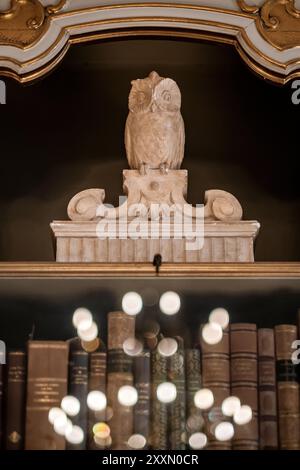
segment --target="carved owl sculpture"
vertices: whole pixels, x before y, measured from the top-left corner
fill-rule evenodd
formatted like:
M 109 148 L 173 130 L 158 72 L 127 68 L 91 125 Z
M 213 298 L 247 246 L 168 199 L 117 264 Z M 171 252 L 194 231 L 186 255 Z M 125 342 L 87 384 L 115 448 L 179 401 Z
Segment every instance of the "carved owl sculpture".
M 164 173 L 171 169 L 179 169 L 184 157 L 185 135 L 184 122 L 181 113 L 181 94 L 178 86 L 175 81 L 169 78 L 162 78 L 155 72 L 151 72 L 147 78 L 132 81 L 132 88 L 129 97 L 129 113 L 126 124 L 125 135 L 125 142 L 128 162 L 131 169 L 139 169 L 142 174 L 147 173 L 147 169 L 159 169 Z

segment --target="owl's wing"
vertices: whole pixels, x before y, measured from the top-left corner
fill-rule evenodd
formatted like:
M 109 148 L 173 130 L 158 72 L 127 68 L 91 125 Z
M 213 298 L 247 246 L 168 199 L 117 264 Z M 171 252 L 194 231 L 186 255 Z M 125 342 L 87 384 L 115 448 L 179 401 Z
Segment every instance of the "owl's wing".
M 131 169 L 135 168 L 134 159 L 134 154 L 132 146 L 132 142 L 130 130 L 131 128 L 130 122 L 131 120 L 131 115 L 129 114 L 126 122 L 125 131 L 125 145 L 127 157 L 128 162 Z
M 174 162 L 174 168 L 179 169 L 181 166 L 184 157 L 185 145 L 185 128 L 184 121 L 182 117 L 181 113 L 179 113 L 179 122 L 178 139 L 178 143 L 175 155 Z

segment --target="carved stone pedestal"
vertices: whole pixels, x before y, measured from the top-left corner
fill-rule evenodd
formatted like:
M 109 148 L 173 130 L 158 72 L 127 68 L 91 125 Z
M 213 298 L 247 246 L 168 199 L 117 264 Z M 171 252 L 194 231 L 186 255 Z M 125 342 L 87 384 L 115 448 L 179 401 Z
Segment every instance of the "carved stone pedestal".
M 62 262 L 152 262 L 155 254 L 161 254 L 163 262 L 254 262 L 253 244 L 261 225 L 255 221 L 242 221 L 242 207 L 234 196 L 222 190 L 210 190 L 205 193 L 205 205 L 194 207 L 188 204 L 185 199 L 187 188 L 187 170 L 171 170 L 165 175 L 159 170 L 148 170 L 144 176 L 138 170 L 125 170 L 123 174 L 124 180 L 124 192 L 127 198 L 118 208 L 104 206 L 105 192 L 101 189 L 91 189 L 81 192 L 71 199 L 68 208 L 69 221 L 54 221 L 51 225 L 56 241 L 56 260 Z

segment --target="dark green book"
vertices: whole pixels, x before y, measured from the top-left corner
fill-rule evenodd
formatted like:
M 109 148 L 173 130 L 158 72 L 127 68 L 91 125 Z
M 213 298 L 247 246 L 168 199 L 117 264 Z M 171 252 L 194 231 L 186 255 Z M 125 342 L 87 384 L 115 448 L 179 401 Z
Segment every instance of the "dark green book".
M 151 391 L 152 399 L 151 426 L 151 447 L 155 450 L 168 450 L 168 411 L 167 404 L 160 402 L 157 397 L 157 388 L 160 383 L 167 381 L 167 358 L 160 355 L 157 349 L 156 349 L 151 352 L 151 357 L 152 393 Z
M 169 425 L 169 446 L 171 450 L 186 450 L 186 395 L 185 372 L 184 345 L 183 339 L 179 337 L 175 337 L 178 344 L 178 351 L 170 357 L 168 361 L 168 380 L 176 386 L 177 394 L 176 399 L 170 404 Z
M 86 449 L 87 442 L 88 420 L 87 398 L 88 390 L 88 374 L 89 358 L 88 353 L 76 344 L 71 343 L 70 347 L 69 366 L 69 386 L 68 391 L 69 395 L 75 396 L 80 402 L 80 413 L 72 419 L 73 424 L 80 426 L 84 432 L 84 439 L 81 444 L 75 445 L 67 443 L 67 450 L 82 450 Z
M 90 392 L 95 391 L 100 391 L 106 394 L 107 380 L 107 355 L 105 347 L 101 341 L 99 348 L 95 352 L 90 353 L 89 362 L 89 383 L 88 387 Z M 98 449 L 94 441 L 93 427 L 97 422 L 101 422 L 106 421 L 106 411 L 96 412 L 92 410 L 88 410 L 88 450 L 96 450 Z
M 137 390 L 139 399 L 134 408 L 134 433 L 139 434 L 145 437 L 148 446 L 150 434 L 150 416 L 151 374 L 150 351 L 144 351 L 139 356 L 135 357 L 133 362 L 135 387 Z
M 199 349 L 193 348 L 195 349 L 186 349 L 185 352 L 186 381 L 186 403 L 187 421 L 186 419 L 187 427 L 187 440 L 193 433 L 202 432 L 204 425 L 204 419 L 201 410 L 195 406 L 194 397 L 197 391 L 201 389 L 202 385 L 201 372 L 201 357 Z

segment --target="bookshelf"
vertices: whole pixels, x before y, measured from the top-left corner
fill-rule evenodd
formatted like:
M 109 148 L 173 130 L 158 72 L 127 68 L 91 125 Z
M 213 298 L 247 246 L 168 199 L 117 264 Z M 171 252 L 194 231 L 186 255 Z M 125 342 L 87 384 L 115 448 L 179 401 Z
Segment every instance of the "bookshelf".
M 299 306 L 300 288 L 300 263 L 268 263 L 230 264 L 163 264 L 158 274 L 151 264 L 141 264 L 53 263 L 0 263 L 0 294 L 1 304 L 0 327 L 3 338 L 14 347 L 21 347 L 35 322 L 37 338 L 48 338 L 66 340 L 74 334 L 72 323 L 72 312 L 79 306 L 86 306 L 95 312 L 106 336 L 106 316 L 108 312 L 121 309 L 122 296 L 128 291 L 134 290 L 141 294 L 148 289 L 154 292 L 156 300 L 151 308 L 145 308 L 143 315 L 164 320 L 164 316 L 159 315 L 158 298 L 165 291 L 177 291 L 182 298 L 182 306 L 179 324 L 172 318 L 166 325 L 167 331 L 173 321 L 172 332 L 177 335 L 184 324 L 188 329 L 207 320 L 209 312 L 217 306 L 226 306 L 232 314 L 232 321 L 253 322 L 257 323 L 262 327 L 272 327 L 279 323 L 295 323 Z M 24 325 L 16 330 L 13 324 Z
M 137 321 L 137 331 L 142 328 L 143 321 L 149 318 L 158 321 L 165 336 L 183 336 L 187 348 L 199 343 L 200 325 L 207 322 L 210 311 L 216 307 L 227 307 L 232 323 L 254 323 L 260 328 L 271 328 L 279 324 L 297 324 L 297 311 L 300 306 L 300 249 L 298 231 L 298 218 L 300 207 L 299 178 L 294 156 L 297 151 L 291 135 L 297 135 L 298 108 L 291 103 L 290 81 L 300 76 L 299 35 L 299 12 L 292 1 L 260 1 L 260 7 L 249 7 L 246 0 L 197 1 L 120 3 L 97 0 L 57 1 L 55 5 L 41 0 L 23 0 L 22 8 L 0 14 L 0 75 L 5 78 L 8 102 L 25 110 L 23 119 L 15 120 L 14 105 L 0 121 L 3 134 L 10 136 L 1 143 L 3 154 L 14 157 L 3 159 L 5 179 L 0 191 L 1 232 L 0 242 L 0 339 L 10 348 L 23 349 L 34 325 L 34 340 L 65 341 L 76 334 L 72 322 L 72 314 L 77 307 L 84 306 L 91 310 L 99 326 L 101 339 L 107 344 L 108 313 L 121 309 L 122 296 L 133 289 L 147 299 Z M 128 84 L 132 78 L 143 76 L 158 66 L 164 76 L 171 76 L 180 82 L 184 99 L 183 112 L 187 127 L 187 148 L 184 166 L 189 172 L 189 200 L 194 204 L 201 202 L 206 189 L 219 187 L 236 195 L 243 207 L 246 220 L 259 220 L 261 231 L 256 242 L 256 263 L 163 263 L 158 273 L 151 263 L 55 263 L 49 228 L 50 220 L 64 220 L 68 201 L 80 190 L 107 186 L 108 200 L 117 206 L 117 195 L 121 193 L 121 171 L 124 167 L 123 121 L 127 113 Z M 160 313 L 158 306 L 160 295 L 167 291 L 176 291 L 181 297 L 181 309 L 177 316 L 168 318 Z M 31 31 L 27 16 L 28 11 L 40 20 Z M 270 32 L 267 19 L 274 14 L 278 20 Z M 17 24 L 21 34 L 13 33 Z M 258 150 L 257 134 L 261 137 Z M 290 118 L 279 120 L 278 115 Z

